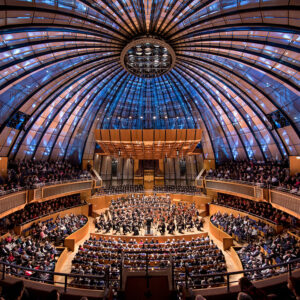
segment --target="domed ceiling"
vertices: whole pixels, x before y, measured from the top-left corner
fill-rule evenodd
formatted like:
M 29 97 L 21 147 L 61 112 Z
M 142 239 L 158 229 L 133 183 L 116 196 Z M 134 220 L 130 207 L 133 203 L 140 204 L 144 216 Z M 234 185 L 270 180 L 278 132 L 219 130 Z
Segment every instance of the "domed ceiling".
M 1 8 L 0 40 L 1 62 L 0 87 L 1 156 L 9 156 L 13 159 L 35 158 L 40 159 L 92 159 L 95 147 L 94 130 L 98 128 L 109 129 L 168 129 L 199 128 L 203 129 L 202 147 L 206 158 L 214 158 L 218 161 L 229 159 L 280 159 L 286 155 L 300 155 L 300 103 L 299 82 L 300 12 L 299 1 L 221 0 L 165 0 L 22 0 L 0 0 Z M 161 41 L 161 45 L 148 42 L 148 37 Z M 126 47 L 125 64 L 120 55 Z M 134 43 L 140 39 L 145 39 L 144 44 Z M 164 56 L 168 59 L 165 65 Z

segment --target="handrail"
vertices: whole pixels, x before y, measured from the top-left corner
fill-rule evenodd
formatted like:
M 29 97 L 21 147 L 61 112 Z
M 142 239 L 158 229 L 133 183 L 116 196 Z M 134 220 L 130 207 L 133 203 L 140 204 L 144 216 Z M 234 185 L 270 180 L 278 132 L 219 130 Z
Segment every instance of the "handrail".
M 83 206 L 88 204 L 85 202 L 83 203 L 81 203 L 70 207 L 59 209 L 61 210 L 58 210 L 51 212 L 48 213 L 43 215 L 39 215 L 39 216 L 33 219 L 31 219 L 23 223 L 16 225 L 18 226 L 22 226 L 27 224 L 31 222 L 39 219 L 46 216 L 51 215 L 55 213 L 56 213 L 70 209 L 77 207 Z
M 257 217 L 268 222 L 273 224 L 274 225 L 280 225 L 282 224 L 278 224 L 271 220 L 266 218 L 259 215 L 254 214 L 244 210 L 237 208 L 236 207 L 223 204 L 217 202 L 213 202 L 210 204 L 212 204 L 228 208 L 233 209 L 237 211 L 244 212 L 242 213 L 247 213 L 249 215 Z
M 8 195 L 13 193 L 22 191 L 26 190 L 26 187 L 17 187 L 19 188 L 15 188 L 13 189 L 0 191 L 0 197 Z
M 233 183 L 244 184 L 252 186 L 257 186 L 262 188 L 267 186 L 265 184 L 252 182 L 239 180 L 231 179 L 221 178 L 207 175 L 207 176 L 203 178 L 206 180 L 212 180 L 226 182 Z
M 12 272 L 8 272 L 8 267 L 13 267 L 25 271 L 33 271 L 37 273 L 42 273 L 51 275 L 56 276 L 60 276 L 64 277 L 64 281 L 59 283 L 64 285 L 65 292 L 70 285 L 68 282 L 68 278 L 82 278 L 98 280 L 105 282 L 107 287 L 110 281 L 119 281 L 119 279 L 110 278 L 109 273 L 109 267 L 105 267 L 102 269 L 106 269 L 106 276 L 92 275 L 87 275 L 67 273 L 57 272 L 42 270 L 37 270 L 21 266 L 11 263 L 7 263 L 3 261 L 0 261 L 0 274 L 2 271 L 2 280 L 5 279 L 6 274 L 10 274 Z M 190 275 L 186 266 L 186 279 L 179 279 L 173 278 L 174 282 L 179 282 L 185 281 L 185 283 L 188 287 L 188 282 L 189 278 L 204 278 L 220 276 L 226 276 L 229 280 L 231 275 L 244 274 L 268 269 L 272 269 L 284 266 L 288 267 L 288 271 L 291 275 L 292 270 L 291 265 L 300 262 L 300 258 L 292 260 L 291 261 L 263 267 L 252 269 L 248 269 L 240 271 L 229 272 L 208 274 L 204 274 Z M 231 281 L 227 280 L 227 289 L 229 292 L 230 286 L 230 282 Z M 16 275 L 19 277 L 27 277 L 29 276 Z M 171 258 L 169 262 L 172 262 L 171 266 L 174 264 Z M 122 271 L 121 265 L 118 270 Z M 149 266 L 147 262 L 145 267 Z M 148 262 L 148 258 L 146 261 Z M 287 272 L 283 272 L 282 274 Z
M 225 182 L 232 183 L 244 184 L 252 186 L 256 186 L 262 188 L 278 191 L 291 194 L 291 195 L 300 196 L 300 193 L 292 193 L 291 190 L 288 189 L 283 187 L 277 186 L 275 186 L 271 184 L 260 183 L 256 182 L 252 182 L 234 179 L 229 179 L 216 177 L 207 175 L 207 176 L 204 177 L 205 180 L 212 180 Z
M 205 274 L 190 275 L 188 274 L 188 277 L 193 278 L 197 278 L 197 279 L 201 278 L 216 277 L 222 276 L 227 278 L 226 283 L 227 289 L 227 293 L 231 292 L 230 291 L 230 276 L 234 275 L 250 273 L 258 271 L 260 271 L 268 269 L 272 269 L 284 266 L 288 266 L 288 271 L 277 274 L 277 276 L 288 272 L 291 277 L 292 273 L 292 270 L 291 265 L 300 262 L 300 258 L 287 262 L 281 263 L 274 265 L 269 265 L 269 266 L 252 269 L 245 269 L 241 271 L 236 271 L 223 273 Z M 188 273 L 188 269 L 186 267 L 186 272 Z M 270 277 L 276 277 L 276 275 L 272 276 Z
M 72 183 L 76 182 L 87 181 L 91 181 L 92 179 L 92 177 L 90 175 L 89 177 L 73 179 L 57 181 L 53 181 L 42 183 L 37 183 L 32 185 L 31 187 L 35 189 L 36 189 L 48 186 L 60 184 Z
M 203 174 L 206 170 L 205 168 L 204 168 L 203 167 L 195 179 L 195 181 L 199 180 L 199 179 L 204 176 L 202 176 Z
M 26 186 L 24 186 L 8 190 L 0 191 L 0 197 L 3 196 L 13 193 L 26 190 L 36 189 L 48 186 L 59 184 L 71 183 L 76 182 L 93 180 L 92 179 L 90 175 L 89 177 L 81 178 L 66 180 L 56 181 L 52 181 L 44 183 L 44 182 L 34 184 Z

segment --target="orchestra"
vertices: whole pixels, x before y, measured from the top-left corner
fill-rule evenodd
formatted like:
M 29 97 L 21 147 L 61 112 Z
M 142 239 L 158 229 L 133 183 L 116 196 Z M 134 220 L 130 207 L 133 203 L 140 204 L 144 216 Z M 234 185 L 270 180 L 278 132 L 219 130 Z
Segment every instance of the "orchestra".
M 98 217 L 95 225 L 98 232 L 124 235 L 129 234 L 137 236 L 145 234 L 150 234 L 151 230 L 161 235 L 178 233 L 182 234 L 195 231 L 198 232 L 202 230 L 203 224 L 203 220 L 196 208 L 194 203 L 186 203 L 182 202 L 174 203 L 168 196 L 164 197 L 155 195 L 151 196 L 141 195 L 136 195 L 132 194 L 125 198 L 121 198 L 111 201 L 109 208 Z

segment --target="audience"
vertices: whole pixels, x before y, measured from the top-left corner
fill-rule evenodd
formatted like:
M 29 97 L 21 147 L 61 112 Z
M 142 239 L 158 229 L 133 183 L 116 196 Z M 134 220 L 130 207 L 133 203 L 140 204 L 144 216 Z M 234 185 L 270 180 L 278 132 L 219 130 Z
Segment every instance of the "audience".
M 90 179 L 91 177 L 90 172 L 83 170 L 81 170 L 79 166 L 72 165 L 70 162 L 65 161 L 47 162 L 49 161 L 23 160 L 21 161 L 10 161 L 8 165 L 8 175 L 6 181 L 1 177 L 0 184 L 0 194 L 5 192 L 9 190 L 14 191 L 19 190 L 22 188 L 28 188 L 26 189 L 36 188 L 36 185 L 39 185 L 47 183 L 53 183 L 61 181 L 80 179 Z
M 39 273 L 35 270 L 54 271 L 56 261 L 60 253 L 53 245 L 51 242 L 54 240 L 63 242 L 65 238 L 83 226 L 87 221 L 87 217 L 80 215 L 76 216 L 72 214 L 64 216 L 63 218 L 58 217 L 55 222 L 46 224 L 38 223 L 34 228 L 30 237 L 16 236 L 8 236 L 0 242 L 0 260 L 7 263 L 13 264 L 14 266 L 9 267 L 11 274 L 33 278 L 36 280 L 48 282 L 52 282 L 53 278 L 49 273 Z M 19 265 L 28 268 L 32 270 L 23 270 L 18 268 Z
M 30 298 L 28 291 L 25 287 L 24 285 L 24 281 L 19 280 L 12 284 L 11 286 L 7 287 L 2 290 L 2 294 L 0 299 L 11 300 L 29 300 Z
M 287 233 L 285 233 L 277 236 L 269 237 L 265 240 L 259 240 L 254 243 L 250 243 L 246 246 L 242 247 L 238 252 L 238 254 L 245 270 L 248 269 L 258 268 L 270 266 L 281 263 L 288 262 L 300 258 L 300 245 L 298 241 L 292 236 Z M 283 266 L 278 268 L 268 268 L 264 270 L 259 270 L 254 272 L 250 272 L 245 274 L 247 276 L 252 280 L 257 280 L 270 277 L 276 275 L 287 272 L 287 267 Z
M 245 277 L 243 277 L 239 279 L 239 284 L 241 292 L 239 293 L 238 298 L 239 299 L 259 300 L 263 300 L 267 299 L 267 295 L 265 294 L 263 290 L 257 288 Z
M 103 188 L 105 194 L 115 194 L 132 193 L 143 193 L 144 191 L 144 186 L 142 185 L 121 185 L 117 186 L 110 186 Z
M 293 294 L 296 300 L 300 300 L 300 282 L 299 278 L 296 278 L 292 276 L 291 275 L 288 279 L 288 287 L 289 289 Z
M 218 212 L 211 217 L 211 221 L 216 227 L 220 226 L 222 230 L 232 236 L 239 241 L 248 241 L 257 239 L 259 234 L 263 233 L 266 236 L 271 236 L 275 234 L 274 228 L 267 224 L 260 221 L 258 222 L 248 217 L 249 216 L 241 217 L 239 214 L 236 218 L 231 214 L 229 215 L 226 213 L 223 214 Z
M 195 227 L 199 232 L 203 225 L 202 218 L 199 217 L 199 213 L 194 203 L 190 204 L 184 203 L 172 204 L 170 198 L 159 197 L 155 196 L 136 195 L 132 195 L 124 198 L 112 200 L 109 210 L 99 216 L 96 223 L 96 228 L 104 233 L 123 234 L 131 233 L 135 235 L 141 235 L 146 226 L 148 230 L 153 229 L 157 231 L 163 236 L 165 233 L 174 234 L 177 229 L 177 233 L 184 233 L 188 231 L 193 231 Z
M 57 199 L 40 202 L 36 202 L 27 204 L 23 209 L 15 212 L 1 219 L 0 220 L 0 224 L 1 228 L 11 229 L 15 226 L 21 225 L 25 223 L 30 222 L 43 216 L 74 207 L 79 206 L 86 203 L 80 199 L 80 194 L 74 194 L 74 195 L 62 197 Z
M 87 284 L 91 286 L 104 287 L 104 278 L 107 267 L 111 277 L 115 279 L 119 279 L 119 267 L 123 258 L 123 267 L 131 269 L 145 269 L 146 265 L 146 261 L 147 257 L 150 270 L 165 268 L 170 266 L 170 257 L 172 257 L 176 281 L 184 281 L 185 271 L 187 269 L 195 287 L 207 287 L 224 283 L 224 279 L 222 276 L 213 278 L 203 278 L 200 282 L 196 275 L 214 273 L 226 271 L 226 267 L 224 255 L 208 237 L 202 237 L 194 238 L 190 241 L 180 240 L 168 240 L 164 243 L 160 243 L 155 240 L 145 240 L 139 242 L 132 238 L 128 243 L 124 240 L 111 238 L 105 239 L 101 237 L 99 239 L 95 238 L 91 238 L 85 242 L 83 246 L 80 246 L 78 252 L 74 258 L 72 264 L 72 273 L 86 275 L 95 275 L 100 276 L 98 280 L 92 280 L 80 277 L 74 281 L 74 285 L 78 285 Z
M 16 266 L 9 267 L 11 274 L 24 277 L 33 278 L 37 280 L 48 282 L 53 280 L 52 276 L 48 273 L 37 273 L 36 270 L 54 271 L 55 265 L 56 260 L 60 253 L 48 241 L 44 242 L 34 239 L 30 237 L 26 238 L 22 237 L 23 236 L 15 237 L 10 236 L 0 242 L 0 257 L 1 261 L 15 265 Z M 19 266 L 28 268 L 31 270 L 24 270 L 17 267 Z
M 219 205 L 231 207 L 238 210 L 263 218 L 272 223 L 279 224 L 286 226 L 292 226 L 294 227 L 297 223 L 297 219 L 294 217 L 282 211 L 275 208 L 269 203 L 261 201 L 259 202 L 246 199 L 235 196 L 223 194 L 219 193 L 217 199 L 212 202 Z
M 55 245 L 61 245 L 64 239 L 68 236 L 82 227 L 87 223 L 87 217 L 83 215 L 75 215 L 71 213 L 70 215 L 66 215 L 62 218 L 58 217 L 53 223 L 52 221 L 45 223 L 39 222 L 33 225 L 30 232 L 31 236 L 37 239 L 43 240 L 43 241 L 47 240 L 55 243 Z
M 53 290 L 48 294 L 47 299 L 48 300 L 60 300 L 60 294 L 58 290 L 55 289 Z
M 214 170 L 210 169 L 207 174 L 207 178 L 214 177 L 220 179 L 227 179 L 244 181 L 249 182 L 263 186 L 270 187 L 278 187 L 283 189 L 287 189 L 294 193 L 298 193 L 300 186 L 300 174 L 293 176 L 289 176 L 289 170 L 288 165 L 286 161 L 281 162 L 277 161 L 273 161 L 265 163 L 257 163 L 245 161 L 237 162 L 232 161 L 219 166 Z
M 199 189 L 195 186 L 180 186 L 170 185 L 166 185 L 164 186 L 154 186 L 154 189 L 152 189 L 156 192 L 167 193 L 177 193 L 190 194 L 192 195 L 201 193 L 200 189 Z

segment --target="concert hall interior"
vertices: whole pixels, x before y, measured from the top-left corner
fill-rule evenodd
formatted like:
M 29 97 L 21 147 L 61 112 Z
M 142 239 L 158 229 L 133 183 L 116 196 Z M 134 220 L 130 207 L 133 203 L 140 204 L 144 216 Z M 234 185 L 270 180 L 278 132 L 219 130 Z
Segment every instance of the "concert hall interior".
M 0 0 L 0 300 L 233 300 L 300 299 L 300 0 Z

